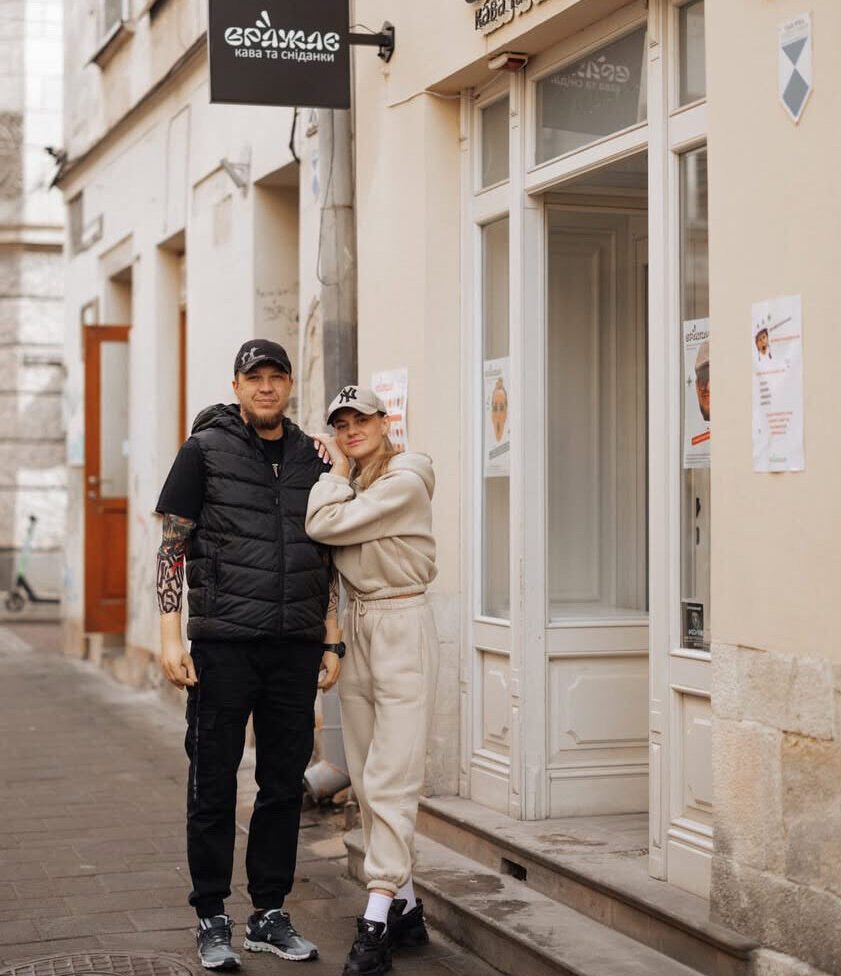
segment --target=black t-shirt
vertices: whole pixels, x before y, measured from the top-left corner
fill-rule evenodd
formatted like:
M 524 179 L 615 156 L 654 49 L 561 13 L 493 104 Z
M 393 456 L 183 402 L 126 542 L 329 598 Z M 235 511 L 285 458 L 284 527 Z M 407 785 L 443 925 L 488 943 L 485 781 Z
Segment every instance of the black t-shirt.
M 196 522 L 204 504 L 205 482 L 204 464 L 201 449 L 197 441 L 191 437 L 180 448 L 161 492 L 156 509 L 157 513 L 173 515 Z M 285 437 L 275 440 L 261 439 L 268 465 L 275 468 L 274 474 L 278 476 L 283 460 Z

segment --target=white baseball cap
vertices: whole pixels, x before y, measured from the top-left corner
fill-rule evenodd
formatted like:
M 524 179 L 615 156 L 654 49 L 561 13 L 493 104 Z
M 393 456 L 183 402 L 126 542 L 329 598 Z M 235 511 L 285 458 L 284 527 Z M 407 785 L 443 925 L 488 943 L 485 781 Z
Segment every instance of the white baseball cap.
M 372 415 L 376 413 L 388 414 L 387 408 L 381 399 L 370 389 L 350 385 L 343 388 L 332 401 L 327 412 L 327 423 L 332 425 L 334 416 L 340 409 L 351 409 L 366 415 Z

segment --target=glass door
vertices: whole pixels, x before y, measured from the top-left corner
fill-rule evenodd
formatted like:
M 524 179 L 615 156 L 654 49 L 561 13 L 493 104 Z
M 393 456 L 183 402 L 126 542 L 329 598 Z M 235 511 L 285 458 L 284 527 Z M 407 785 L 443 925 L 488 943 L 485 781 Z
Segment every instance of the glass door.
M 549 817 L 640 812 L 647 810 L 647 683 L 648 679 L 647 494 L 647 221 L 643 198 L 624 206 L 609 198 L 592 207 L 575 202 L 571 190 L 581 195 L 585 188 L 574 184 L 565 189 L 565 202 L 546 205 L 546 541 Z M 634 181 L 646 184 L 646 156 L 587 175 L 587 199 L 612 184 L 628 190 Z

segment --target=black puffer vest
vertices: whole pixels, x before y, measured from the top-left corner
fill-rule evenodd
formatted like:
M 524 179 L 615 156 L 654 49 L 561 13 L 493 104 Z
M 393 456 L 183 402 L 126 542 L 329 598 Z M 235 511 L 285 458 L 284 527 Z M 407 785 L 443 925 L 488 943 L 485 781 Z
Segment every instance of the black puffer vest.
M 219 405 L 206 409 L 197 417 L 192 433 L 202 450 L 205 472 L 205 501 L 187 552 L 187 571 L 189 611 L 188 635 L 191 640 L 229 641 L 276 640 L 323 641 L 329 584 L 327 550 L 307 537 L 304 528 L 309 492 L 324 469 L 311 440 L 292 423 L 284 419 L 284 459 L 277 478 L 268 462 L 258 434 L 241 420 L 238 405 Z

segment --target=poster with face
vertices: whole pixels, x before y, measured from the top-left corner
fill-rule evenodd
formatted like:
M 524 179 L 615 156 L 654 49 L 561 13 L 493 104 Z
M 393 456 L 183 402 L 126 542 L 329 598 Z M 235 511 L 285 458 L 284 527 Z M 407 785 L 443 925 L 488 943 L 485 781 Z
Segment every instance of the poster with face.
M 753 366 L 753 469 L 758 472 L 801 471 L 805 468 L 804 447 L 804 404 L 802 342 L 802 311 L 800 295 L 754 303 L 752 311 L 751 353 Z
M 684 450 L 683 465 L 685 469 L 710 467 L 710 403 L 709 318 L 684 321 L 683 326 L 684 378 L 685 395 L 684 408 Z
M 510 475 L 510 449 L 511 445 L 509 397 L 510 385 L 510 357 L 484 361 L 483 403 L 484 423 L 484 477 L 505 477 Z

